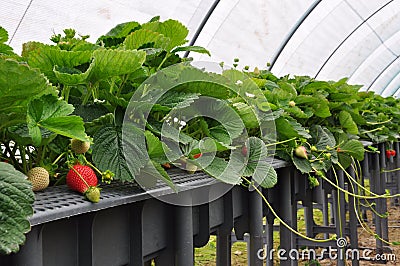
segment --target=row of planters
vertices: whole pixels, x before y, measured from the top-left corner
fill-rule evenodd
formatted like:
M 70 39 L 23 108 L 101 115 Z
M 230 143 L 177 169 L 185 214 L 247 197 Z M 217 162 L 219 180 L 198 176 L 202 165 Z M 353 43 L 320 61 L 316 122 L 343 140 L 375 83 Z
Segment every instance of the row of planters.
M 183 176 L 200 171 L 217 180 L 230 185 L 237 185 L 262 194 L 258 187 L 272 188 L 278 183 L 278 175 L 272 164 L 274 157 L 293 164 L 297 171 L 307 177 L 309 189 L 317 188 L 323 180 L 340 190 L 338 179 L 326 177 L 328 172 L 342 171 L 358 189 L 359 198 L 387 198 L 398 196 L 373 194 L 345 170 L 364 159 L 364 154 L 380 152 L 373 146 L 364 146 L 362 141 L 384 144 L 388 159 L 396 156 L 392 145 L 399 138 L 400 102 L 392 97 L 384 98 L 371 92 L 359 92 L 360 86 L 347 84 L 345 79 L 338 81 L 319 81 L 303 76 L 292 76 L 277 77 L 267 70 L 236 69 L 238 59 L 234 59 L 233 68 L 218 64 L 218 73 L 207 71 L 207 67 L 195 67 L 189 58 L 182 58 L 179 53 L 188 51 L 209 54 L 205 48 L 194 46 L 185 46 L 188 29 L 176 20 L 161 21 L 156 17 L 146 23 L 130 22 L 118 25 L 93 43 L 70 28 L 51 37 L 52 45 L 35 42 L 25 42 L 21 56 L 16 54 L 6 43 L 9 38 L 5 29 L 0 28 L 0 145 L 1 149 L 0 182 L 1 253 L 8 254 L 18 251 L 38 212 L 32 216 L 35 195 L 31 190 L 58 191 L 74 190 L 81 193 L 95 206 L 108 199 L 103 196 L 112 186 L 132 188 L 154 189 L 162 183 L 172 192 L 182 191 L 182 186 L 176 183 L 177 170 Z M 83 198 L 77 193 L 68 192 L 78 199 Z M 338 236 L 332 235 L 328 240 L 333 240 Z

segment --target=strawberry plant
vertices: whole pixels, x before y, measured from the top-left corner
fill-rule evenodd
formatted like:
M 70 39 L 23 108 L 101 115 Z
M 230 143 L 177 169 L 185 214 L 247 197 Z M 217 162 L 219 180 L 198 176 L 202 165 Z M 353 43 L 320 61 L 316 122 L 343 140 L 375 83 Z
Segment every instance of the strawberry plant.
M 258 71 L 246 72 L 263 91 L 272 109 L 277 114 L 276 125 L 278 139 L 276 153 L 278 157 L 292 162 L 297 169 L 308 176 L 309 183 L 311 188 L 319 185 L 319 180 L 323 180 L 342 192 L 355 198 L 355 205 L 365 201 L 381 198 L 388 198 L 400 196 L 387 194 L 377 195 L 360 184 L 360 169 L 357 162 L 364 159 L 365 150 L 360 140 L 368 140 L 375 143 L 398 140 L 399 101 L 392 97 L 384 98 L 371 92 L 359 92 L 360 86 L 348 85 L 345 78 L 337 82 L 331 81 L 318 81 L 308 77 L 299 77 L 289 78 L 289 76 L 278 78 L 268 71 Z M 343 170 L 352 188 L 358 186 L 358 194 L 351 193 L 338 185 L 336 173 L 337 168 Z M 360 218 L 360 223 L 366 231 L 370 233 L 387 244 L 399 244 L 395 242 L 390 243 L 374 233 Z M 356 178 L 352 177 L 345 169 L 352 166 L 356 173 Z M 336 183 L 325 176 L 328 171 L 334 172 Z M 392 150 L 387 150 L 387 156 L 392 156 Z M 374 207 L 368 203 L 369 207 L 376 213 Z M 252 186 L 252 182 L 248 180 L 247 185 Z M 377 214 L 384 218 L 386 214 Z M 357 218 L 361 217 L 357 210 Z M 372 148 L 369 152 L 376 152 Z M 293 229 L 288 229 L 297 234 Z

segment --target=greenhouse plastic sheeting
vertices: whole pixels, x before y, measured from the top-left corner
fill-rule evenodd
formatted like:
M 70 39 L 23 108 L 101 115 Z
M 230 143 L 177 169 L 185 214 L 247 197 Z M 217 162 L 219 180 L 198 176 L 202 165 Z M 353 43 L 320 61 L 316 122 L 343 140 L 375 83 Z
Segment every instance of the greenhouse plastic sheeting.
M 189 54 L 197 60 L 223 62 L 232 66 L 234 58 L 240 58 L 239 67 L 247 65 L 251 67 L 270 68 L 274 74 L 280 76 L 288 74 L 299 75 L 307 75 L 321 79 L 336 80 L 347 76 L 350 83 L 363 85 L 363 90 L 371 90 L 386 96 L 400 96 L 400 45 L 400 0 L 304 0 L 300 1 L 282 0 L 219 0 L 170 0 L 166 1 L 122 0 L 85 1 L 71 0 L 67 1 L 43 0 L 2 0 L 0 12 L 1 19 L 0 24 L 10 33 L 10 44 L 18 54 L 21 50 L 23 41 L 34 40 L 49 43 L 49 37 L 54 33 L 59 33 L 66 28 L 74 28 L 82 35 L 91 34 L 91 42 L 119 23 L 135 20 L 142 23 L 157 15 L 163 20 L 170 18 L 179 20 L 190 29 L 189 40 L 191 44 L 203 46 L 210 50 L 212 57 L 194 54 Z

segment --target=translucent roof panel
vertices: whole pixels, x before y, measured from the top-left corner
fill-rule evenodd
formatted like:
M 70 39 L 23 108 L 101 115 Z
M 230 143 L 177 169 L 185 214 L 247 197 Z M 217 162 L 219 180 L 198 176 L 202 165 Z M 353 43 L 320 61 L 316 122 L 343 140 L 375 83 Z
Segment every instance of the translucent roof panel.
M 93 41 L 119 23 L 130 21 L 145 22 L 155 16 L 160 16 L 162 20 L 172 18 L 180 21 L 189 28 L 189 40 L 191 44 L 203 46 L 211 51 L 212 57 L 193 53 L 189 54 L 197 60 L 232 63 L 235 57 L 240 59 L 239 67 L 246 66 L 264 68 L 270 63 L 269 67 L 275 75 L 307 75 L 326 80 L 348 77 L 350 83 L 363 85 L 363 90 L 371 90 L 384 95 L 400 95 L 399 89 L 400 21 L 400 0 L 304 0 L 300 1 L 284 0 L 231 0 L 227 1 L 215 0 L 170 0 L 166 1 L 124 0 L 85 1 L 75 0 L 63 1 L 57 0 L 10 0 L 2 2 L 0 26 L 6 28 L 10 36 L 10 44 L 19 54 L 24 42 L 32 40 L 49 43 L 49 37 L 54 33 L 61 33 L 64 28 L 75 28 L 79 34 L 90 34 Z
M 0 11 L 1 20 L 0 25 L 8 31 L 11 38 L 10 45 L 12 45 L 17 53 L 21 51 L 23 43 L 29 40 L 33 40 L 48 43 L 50 36 L 54 33 L 61 33 L 63 29 L 68 28 L 76 29 L 78 33 L 85 35 L 90 34 L 91 38 L 88 40 L 93 41 L 113 27 L 120 23 L 131 21 L 145 22 L 155 16 L 160 16 L 162 20 L 173 18 L 180 21 L 189 28 L 191 36 L 193 35 L 214 1 L 210 0 L 168 0 L 167 6 L 164 0 L 140 1 L 114 0 L 92 1 L 85 1 L 71 0 L 67 1 L 53 0 L 11 0 L 9 1 L 3 1 Z
M 219 62 L 232 63 L 234 57 L 240 58 L 242 65 L 265 67 L 267 63 L 271 61 L 273 57 L 291 30 L 313 2 L 312 0 L 294 1 L 252 0 L 243 1 L 235 0 L 230 1 L 221 1 L 209 19 L 196 41 L 196 45 L 207 47 L 211 52 L 212 56 L 211 60 Z M 196 59 L 203 60 L 210 60 L 210 58 L 203 56 L 197 56 L 193 55 Z

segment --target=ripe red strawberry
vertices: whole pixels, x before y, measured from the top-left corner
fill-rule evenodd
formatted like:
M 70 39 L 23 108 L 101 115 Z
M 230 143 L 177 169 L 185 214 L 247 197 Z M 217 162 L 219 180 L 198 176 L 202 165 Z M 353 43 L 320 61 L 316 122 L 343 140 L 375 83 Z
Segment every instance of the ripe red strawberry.
M 162 164 L 162 167 L 166 169 L 170 169 L 171 168 L 171 164 L 169 163 L 166 163 Z
M 386 152 L 386 157 L 389 159 L 392 157 L 396 156 L 396 151 L 392 149 L 387 149 Z
M 241 152 L 243 156 L 247 156 L 248 150 L 246 145 L 245 145 L 241 147 L 243 148 L 242 149 Z
M 202 153 L 199 153 L 192 156 L 194 157 L 192 158 L 196 159 L 200 158 L 202 155 Z
M 66 177 L 66 182 L 69 188 L 73 190 L 84 194 L 90 201 L 94 202 L 98 202 L 100 198 L 100 192 L 98 187 L 97 189 L 98 180 L 96 175 L 92 168 L 85 165 L 75 164 L 69 171 Z

